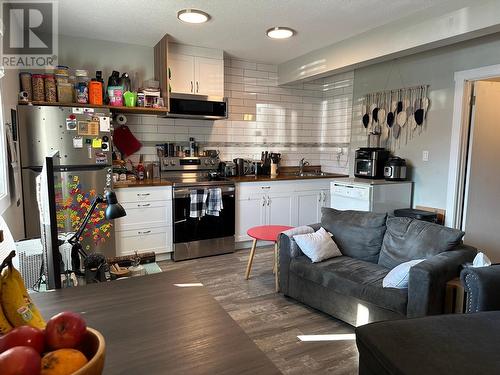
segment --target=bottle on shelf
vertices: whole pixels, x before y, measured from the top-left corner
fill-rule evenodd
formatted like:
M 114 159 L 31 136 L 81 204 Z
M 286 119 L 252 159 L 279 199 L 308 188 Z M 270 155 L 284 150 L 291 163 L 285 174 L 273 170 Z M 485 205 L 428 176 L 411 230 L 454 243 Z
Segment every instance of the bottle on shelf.
M 141 153 L 139 162 L 136 168 L 137 177 L 140 181 L 144 180 L 145 176 L 145 168 L 143 162 L 143 156 Z

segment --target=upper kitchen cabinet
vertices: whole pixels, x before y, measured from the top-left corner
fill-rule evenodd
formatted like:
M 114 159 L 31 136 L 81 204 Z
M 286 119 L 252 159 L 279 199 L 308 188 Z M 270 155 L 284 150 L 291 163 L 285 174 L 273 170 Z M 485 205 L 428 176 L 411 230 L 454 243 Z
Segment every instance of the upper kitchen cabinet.
M 171 43 L 169 46 L 169 56 L 168 65 L 170 69 L 170 84 L 172 93 L 191 94 L 224 97 L 224 71 L 223 50 L 218 50 Z
M 164 100 L 164 104 L 168 112 L 169 108 L 169 82 L 168 69 L 169 47 L 169 36 L 165 35 L 154 47 L 154 66 L 155 80 L 159 81 L 160 83 L 161 96 Z

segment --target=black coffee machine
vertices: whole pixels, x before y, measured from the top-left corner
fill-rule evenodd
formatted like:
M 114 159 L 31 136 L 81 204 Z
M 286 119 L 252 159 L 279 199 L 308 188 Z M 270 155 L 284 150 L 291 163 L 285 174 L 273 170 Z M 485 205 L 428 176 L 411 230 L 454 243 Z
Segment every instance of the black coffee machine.
M 355 156 L 354 175 L 359 178 L 380 179 L 384 179 L 384 167 L 386 162 L 390 156 L 390 151 L 383 148 L 373 148 L 368 147 L 364 148 L 361 148 L 355 151 Z

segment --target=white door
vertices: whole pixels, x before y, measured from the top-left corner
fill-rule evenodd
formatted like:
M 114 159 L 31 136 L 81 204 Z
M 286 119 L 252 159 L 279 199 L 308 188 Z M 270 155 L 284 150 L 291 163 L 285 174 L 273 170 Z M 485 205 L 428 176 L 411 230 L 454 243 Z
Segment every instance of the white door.
M 252 239 L 247 234 L 247 230 L 254 226 L 265 225 L 266 201 L 263 195 L 256 195 L 243 200 L 238 200 L 236 204 L 236 241 L 244 241 Z
M 464 207 L 463 228 L 466 233 L 464 239 L 465 243 L 477 247 L 482 251 L 494 262 L 500 262 L 500 206 L 499 191 L 500 181 L 498 163 L 500 159 L 500 105 L 500 82 L 481 81 L 474 84 L 474 89 L 476 98 L 470 133 L 468 176 L 466 183 L 466 197 Z
M 322 203 L 323 193 L 316 191 L 303 191 L 297 193 L 297 224 L 298 226 L 314 224 L 319 222 L 319 214 Z
M 212 96 L 224 96 L 224 66 L 223 60 L 200 57 L 195 57 L 195 84 L 194 93 L 196 94 Z
M 181 54 L 169 54 L 168 61 L 168 66 L 169 64 L 171 74 L 170 81 L 171 88 L 173 93 L 180 93 L 193 94 L 195 91 L 194 67 L 195 63 L 195 57 Z
M 267 195 L 267 199 L 266 203 L 267 207 L 267 217 L 266 223 L 270 225 L 284 225 L 293 226 L 294 222 L 293 217 L 293 198 L 291 193 L 281 194 L 272 194 Z

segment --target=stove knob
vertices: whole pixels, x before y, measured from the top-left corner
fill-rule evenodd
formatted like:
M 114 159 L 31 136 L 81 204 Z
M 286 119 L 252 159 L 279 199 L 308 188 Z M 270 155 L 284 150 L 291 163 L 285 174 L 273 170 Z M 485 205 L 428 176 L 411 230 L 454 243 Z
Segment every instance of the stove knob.
M 211 165 L 215 165 L 215 160 L 214 159 L 210 159 L 210 163 Z
M 204 160 L 204 164 L 208 166 L 209 165 L 209 161 L 210 160 L 206 159 Z
M 177 165 L 176 164 L 175 160 L 173 158 L 171 161 L 170 159 L 170 164 L 173 166 Z

